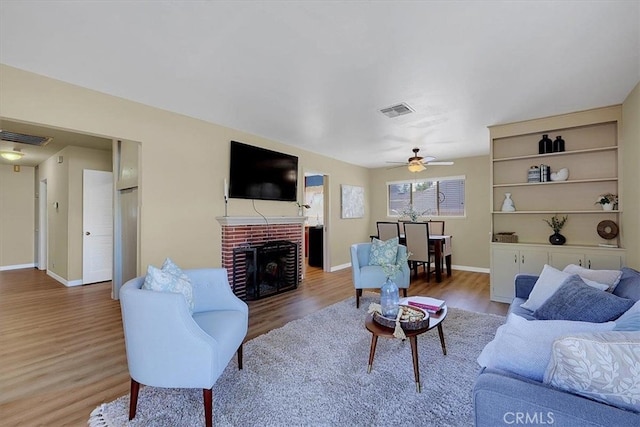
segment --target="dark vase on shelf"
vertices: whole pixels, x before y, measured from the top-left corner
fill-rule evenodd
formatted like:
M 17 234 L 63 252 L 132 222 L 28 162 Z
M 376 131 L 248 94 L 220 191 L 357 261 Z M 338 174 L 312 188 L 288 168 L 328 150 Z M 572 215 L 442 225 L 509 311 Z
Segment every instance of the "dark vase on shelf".
M 566 238 L 558 232 L 553 233 L 549 238 L 549 242 L 553 245 L 562 245 L 566 242 Z
M 553 152 L 564 152 L 565 150 L 565 141 L 560 137 L 562 136 L 557 136 L 555 140 L 553 142 Z
M 539 154 L 551 153 L 553 150 L 553 142 L 548 136 L 548 134 L 543 134 L 542 138 L 539 142 Z

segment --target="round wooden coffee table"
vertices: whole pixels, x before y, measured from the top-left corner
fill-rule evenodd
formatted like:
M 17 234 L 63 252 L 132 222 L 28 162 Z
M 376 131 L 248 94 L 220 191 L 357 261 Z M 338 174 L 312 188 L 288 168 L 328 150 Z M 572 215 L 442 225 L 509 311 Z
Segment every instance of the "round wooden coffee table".
M 439 313 L 435 314 L 430 313 L 429 326 L 415 330 L 405 330 L 405 335 L 410 342 L 412 354 L 415 381 L 417 392 L 421 392 L 419 373 L 417 337 L 437 326 L 443 353 L 446 356 L 446 347 L 443 332 L 442 323 L 448 313 L 446 304 Z M 394 329 L 383 326 L 374 321 L 372 314 L 368 314 L 365 321 L 365 328 L 372 333 L 372 338 L 370 350 L 368 369 L 367 372 L 371 373 L 377 343 L 378 337 L 395 338 L 393 335 Z

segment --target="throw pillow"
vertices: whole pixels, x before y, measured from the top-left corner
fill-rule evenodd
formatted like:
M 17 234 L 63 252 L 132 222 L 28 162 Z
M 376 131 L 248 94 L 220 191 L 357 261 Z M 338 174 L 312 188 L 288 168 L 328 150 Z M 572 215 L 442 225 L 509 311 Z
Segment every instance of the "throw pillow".
M 520 305 L 522 306 L 520 307 L 533 311 L 537 310 L 562 284 L 570 275 L 554 268 L 552 266 L 545 264 L 542 272 L 538 278 L 526 302 Z
M 170 292 L 182 294 L 185 298 L 188 307 L 191 313 L 194 307 L 192 285 L 186 275 L 175 275 L 168 271 L 164 271 L 153 266 L 149 265 L 142 289 L 161 292 Z
M 379 266 L 396 263 L 399 237 L 394 237 L 394 238 L 384 241 L 374 238 L 371 246 L 370 253 L 369 265 L 379 265 Z
M 614 293 L 620 297 L 629 298 L 637 301 L 640 300 L 640 272 L 628 267 L 623 267 L 621 271 L 622 271 L 621 279 L 619 283 L 615 288 Z
M 637 301 L 635 304 L 618 318 L 615 320 L 616 326 L 613 330 L 624 331 L 640 331 L 640 301 Z
M 552 343 L 555 339 L 564 335 L 582 332 L 610 331 L 615 326 L 615 322 L 597 323 L 556 320 L 527 320 L 513 313 L 508 316 L 506 323 L 498 328 L 495 338 L 485 346 L 477 360 L 480 366 L 501 369 L 541 382 L 550 359 Z
M 620 270 L 595 270 L 589 269 L 573 264 L 568 264 L 563 270 L 563 272 L 571 274 L 578 274 L 581 278 L 608 285 L 607 292 L 612 292 L 619 283 L 622 273 Z
M 564 281 L 561 287 L 534 312 L 533 316 L 540 320 L 570 320 L 600 323 L 615 319 L 630 308 L 634 302 L 586 285 L 578 275 L 574 274 Z
M 555 341 L 552 347 L 552 356 L 544 376 L 544 382 L 558 388 L 615 406 L 638 412 L 640 412 L 640 332 L 606 332 L 604 333 L 586 333 L 562 338 Z

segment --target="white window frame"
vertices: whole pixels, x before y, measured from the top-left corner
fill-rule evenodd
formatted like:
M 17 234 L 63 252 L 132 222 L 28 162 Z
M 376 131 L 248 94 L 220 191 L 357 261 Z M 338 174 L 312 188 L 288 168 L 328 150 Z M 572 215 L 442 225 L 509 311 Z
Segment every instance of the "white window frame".
M 398 184 L 412 184 L 422 183 L 426 181 L 433 182 L 437 181 L 458 180 L 464 180 L 464 205 L 463 214 L 454 216 L 433 214 L 423 216 L 420 218 L 444 218 L 459 219 L 466 218 L 466 201 L 467 197 L 466 193 L 467 189 L 466 180 L 466 175 L 456 175 L 454 176 L 428 177 L 416 179 L 405 180 L 387 181 L 385 184 L 387 217 L 400 219 L 403 216 L 393 213 L 390 208 L 389 189 L 389 185 Z

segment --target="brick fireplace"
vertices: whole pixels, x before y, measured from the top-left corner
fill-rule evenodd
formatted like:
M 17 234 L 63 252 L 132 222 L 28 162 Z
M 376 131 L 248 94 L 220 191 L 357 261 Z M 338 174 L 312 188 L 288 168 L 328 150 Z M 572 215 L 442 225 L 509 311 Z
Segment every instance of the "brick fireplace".
M 257 256 L 257 249 L 267 244 L 275 242 L 291 242 L 297 245 L 297 253 L 295 265 L 295 285 L 302 279 L 304 218 L 304 217 L 235 217 L 216 217 L 222 228 L 222 267 L 227 269 L 229 281 L 235 294 L 243 299 L 255 297 L 255 291 L 250 289 L 248 294 L 247 283 L 252 283 L 250 266 Z M 262 296 L 258 290 L 258 298 Z M 236 262 L 234 270 L 234 257 Z

